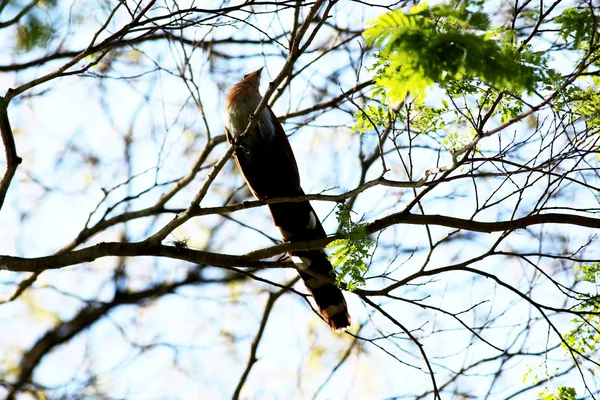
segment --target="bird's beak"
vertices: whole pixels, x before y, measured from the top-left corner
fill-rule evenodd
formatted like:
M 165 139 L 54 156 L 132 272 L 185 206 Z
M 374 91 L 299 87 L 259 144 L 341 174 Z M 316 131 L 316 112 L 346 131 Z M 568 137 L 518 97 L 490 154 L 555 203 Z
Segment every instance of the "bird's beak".
M 258 78 L 259 82 L 260 81 L 261 73 L 264 67 L 259 68 L 259 69 L 244 75 L 243 80 L 249 78 Z

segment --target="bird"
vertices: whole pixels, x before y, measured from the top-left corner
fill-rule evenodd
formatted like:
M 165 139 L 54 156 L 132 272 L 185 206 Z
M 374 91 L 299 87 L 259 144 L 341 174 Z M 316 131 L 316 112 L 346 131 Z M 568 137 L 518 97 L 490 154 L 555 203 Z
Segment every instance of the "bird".
M 254 196 L 259 200 L 264 200 L 282 197 L 294 197 L 306 195 L 301 187 L 298 166 L 292 148 L 281 124 L 271 109 L 267 106 L 257 115 L 253 114 L 262 98 L 259 90 L 262 68 L 246 75 L 230 89 L 226 96 L 224 110 L 225 132 L 228 142 L 234 145 L 234 158 L 241 173 Z M 338 286 L 319 277 L 325 276 L 335 280 L 335 273 L 323 249 L 305 251 L 291 251 L 290 255 L 306 287 L 312 296 L 323 318 L 335 332 L 342 332 L 350 328 L 351 322 L 346 301 L 342 292 Z M 305 241 L 326 238 L 327 234 L 309 201 L 289 202 L 267 204 L 275 225 L 279 229 L 283 242 Z M 253 118 L 258 119 L 255 126 L 246 136 L 239 138 Z

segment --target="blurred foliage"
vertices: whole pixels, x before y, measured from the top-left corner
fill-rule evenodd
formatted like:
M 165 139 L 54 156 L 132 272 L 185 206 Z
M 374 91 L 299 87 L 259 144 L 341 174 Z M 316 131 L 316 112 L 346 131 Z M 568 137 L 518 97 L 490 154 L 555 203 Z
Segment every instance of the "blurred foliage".
M 55 34 L 53 27 L 41 21 L 36 16 L 31 16 L 17 26 L 17 36 L 16 38 L 18 50 L 29 51 L 35 48 L 41 48 L 45 47 Z
M 590 35 L 597 31 L 596 23 L 587 5 L 582 5 L 582 7 L 576 7 L 565 9 L 560 16 L 556 17 L 556 22 L 560 24 L 560 36 L 569 44 L 571 49 L 583 49 L 589 46 Z
M 365 284 L 364 275 L 367 270 L 365 262 L 371 255 L 371 249 L 374 244 L 371 240 L 366 232 L 366 224 L 357 223 L 353 222 L 350 215 L 351 211 L 349 207 L 344 203 L 339 203 L 335 214 L 340 225 L 340 232 L 344 238 L 335 240 L 326 247 L 333 250 L 330 259 L 336 273 L 336 280 L 339 285 L 346 279 L 346 289 L 351 291 Z
M 52 21 L 49 11 L 57 5 L 57 0 L 39 0 L 23 5 L 16 2 L 7 2 L 2 8 L 8 6 L 9 13 L 14 14 L 13 17 L 4 21 L 5 27 L 14 26 L 15 30 L 15 47 L 17 51 L 30 51 L 37 48 L 44 48 L 55 36 L 57 31 L 55 25 L 57 21 Z
M 52 325 L 58 325 L 62 322 L 60 318 L 56 312 L 50 311 L 42 301 L 30 291 L 25 291 L 20 297 L 23 302 L 23 304 L 27 306 L 28 312 L 34 319 L 40 322 L 46 322 Z

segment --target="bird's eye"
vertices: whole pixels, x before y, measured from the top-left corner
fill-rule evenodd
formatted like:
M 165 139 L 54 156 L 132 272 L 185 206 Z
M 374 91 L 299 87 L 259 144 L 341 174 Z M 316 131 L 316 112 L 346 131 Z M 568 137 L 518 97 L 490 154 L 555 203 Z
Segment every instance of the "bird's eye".
M 244 75 L 243 79 L 247 78 L 250 74 L 245 74 L 247 75 Z

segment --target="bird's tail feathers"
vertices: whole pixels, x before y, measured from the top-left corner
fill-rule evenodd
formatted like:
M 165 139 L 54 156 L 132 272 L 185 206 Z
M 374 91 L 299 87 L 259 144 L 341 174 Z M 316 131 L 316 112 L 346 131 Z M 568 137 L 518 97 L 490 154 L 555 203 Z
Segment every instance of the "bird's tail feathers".
M 299 251 L 291 252 L 292 259 L 298 268 L 300 276 L 314 299 L 324 320 L 337 332 L 344 331 L 350 327 L 351 322 L 346 302 L 340 288 L 334 283 L 335 277 L 332 266 L 323 250 L 312 250 L 308 251 Z M 325 238 L 326 234 L 316 214 L 308 201 L 292 203 L 276 203 L 269 206 L 273 219 L 285 241 L 304 241 Z

